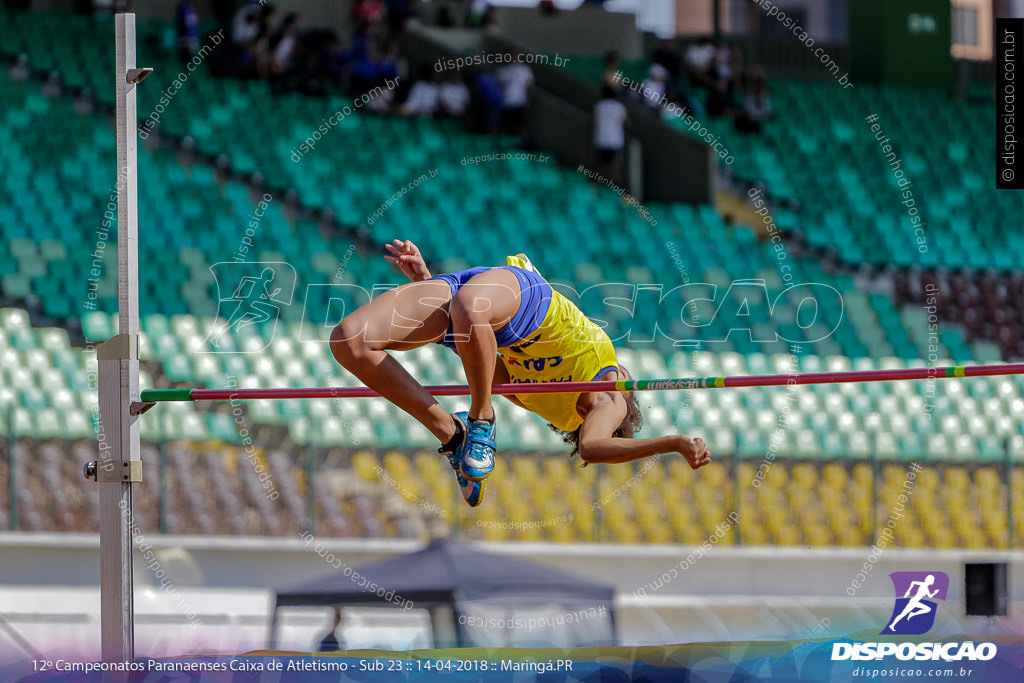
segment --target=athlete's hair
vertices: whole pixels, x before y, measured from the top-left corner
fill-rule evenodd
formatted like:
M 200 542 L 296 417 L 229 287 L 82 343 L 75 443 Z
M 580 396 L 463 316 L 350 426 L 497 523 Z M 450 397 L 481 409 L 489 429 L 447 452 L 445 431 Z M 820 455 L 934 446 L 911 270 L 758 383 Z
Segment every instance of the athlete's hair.
M 643 428 L 643 416 L 634 392 L 630 391 L 624 393 L 627 411 L 623 420 L 612 436 L 616 438 L 634 438 L 635 434 Z M 570 458 L 580 453 L 580 442 L 581 426 L 571 432 L 560 430 L 553 425 L 549 423 L 549 428 L 560 434 L 564 443 L 572 447 Z M 620 366 L 621 370 L 629 371 Z

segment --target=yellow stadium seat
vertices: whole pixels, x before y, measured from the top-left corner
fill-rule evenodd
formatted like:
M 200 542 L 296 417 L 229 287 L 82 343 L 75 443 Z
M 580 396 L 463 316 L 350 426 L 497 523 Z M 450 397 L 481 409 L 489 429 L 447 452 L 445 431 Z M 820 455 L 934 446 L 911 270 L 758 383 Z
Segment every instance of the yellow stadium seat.
M 822 477 L 824 482 L 837 489 L 842 490 L 847 487 L 849 480 L 849 475 L 845 467 L 836 463 L 830 463 L 823 466 Z
M 853 480 L 862 486 L 870 487 L 874 479 L 874 472 L 871 465 L 864 463 L 857 463 L 853 469 Z
M 678 543 L 694 545 L 701 544 L 707 537 L 699 526 L 691 522 L 690 524 L 682 526 L 677 525 L 673 525 L 674 535 Z
M 804 527 L 804 535 L 808 544 L 816 546 L 834 545 L 833 536 L 824 526 L 815 524 Z
M 631 524 L 619 528 L 617 531 L 616 541 L 622 543 L 637 543 L 641 542 L 642 538 L 637 527 Z
M 551 528 L 551 537 L 553 541 L 560 542 L 572 542 L 578 540 L 577 536 L 573 528 L 568 524 L 560 524 Z
M 405 453 L 398 451 L 390 451 L 384 457 L 384 467 L 394 478 L 408 479 L 412 473 L 412 468 L 408 458 Z
M 418 473 L 435 477 L 439 476 L 443 471 L 446 475 L 452 470 L 447 461 L 435 454 L 421 452 L 416 454 L 413 459 L 413 463 Z
M 910 548 L 921 548 L 927 546 L 924 536 L 921 532 L 913 528 L 909 528 L 901 532 L 901 539 L 897 544 Z M 950 546 L 942 546 L 945 547 L 952 547 Z
M 950 466 L 945 469 L 943 477 L 946 486 L 953 489 L 966 490 L 970 482 L 969 476 L 964 468 L 955 466 Z
M 812 465 L 807 463 L 803 463 L 794 466 L 791 471 L 792 479 L 796 484 L 809 490 L 814 489 L 818 484 L 818 470 Z
M 793 545 L 802 544 L 803 540 L 801 535 L 795 527 L 791 525 L 786 525 L 777 530 L 773 535 L 777 544 L 784 545 Z
M 543 468 L 546 477 L 558 482 L 564 483 L 574 478 L 574 473 L 570 463 L 569 459 L 565 457 L 556 456 L 550 457 L 544 459 Z
M 836 536 L 838 545 L 845 546 L 856 546 L 867 545 L 870 539 L 856 528 L 848 527 L 837 531 Z
M 368 451 L 361 451 L 356 453 L 352 457 L 352 463 L 354 472 L 364 481 L 378 481 L 380 477 L 377 470 L 380 467 L 376 457 Z
M 924 490 L 933 491 L 938 489 L 941 484 L 941 480 L 934 467 L 926 467 L 916 472 L 916 490 Z
M 763 545 L 769 542 L 768 537 L 764 529 L 759 526 L 746 526 L 745 524 L 742 530 L 743 542 L 748 545 Z
M 728 484 L 728 473 L 724 464 L 718 461 L 713 461 L 700 470 L 701 480 L 701 484 L 711 487 L 721 487 Z

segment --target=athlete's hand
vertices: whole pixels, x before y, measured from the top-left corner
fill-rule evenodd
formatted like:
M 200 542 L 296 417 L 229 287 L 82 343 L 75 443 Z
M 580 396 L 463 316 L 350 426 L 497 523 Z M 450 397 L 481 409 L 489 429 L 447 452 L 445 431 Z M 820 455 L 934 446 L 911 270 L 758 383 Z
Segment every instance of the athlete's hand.
M 676 449 L 687 461 L 694 470 L 704 466 L 711 462 L 711 454 L 704 440 L 699 437 L 691 438 L 684 435 L 679 435 Z
M 431 273 L 427 267 L 418 247 L 411 241 L 394 239 L 392 244 L 385 244 L 385 248 L 391 253 L 383 257 L 389 262 L 398 266 L 405 275 L 412 281 L 421 281 L 431 277 Z

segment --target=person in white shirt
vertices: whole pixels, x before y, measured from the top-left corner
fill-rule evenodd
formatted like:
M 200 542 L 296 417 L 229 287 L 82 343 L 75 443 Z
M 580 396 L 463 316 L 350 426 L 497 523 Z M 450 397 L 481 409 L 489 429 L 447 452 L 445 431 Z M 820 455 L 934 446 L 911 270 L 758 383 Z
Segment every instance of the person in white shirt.
M 616 184 L 622 184 L 621 169 L 622 159 L 625 142 L 625 125 L 627 121 L 627 108 L 619 101 L 615 90 L 605 86 L 602 91 L 602 98 L 594 105 L 593 116 L 593 141 L 595 160 L 595 170 Z
M 260 32 L 259 17 L 262 12 L 262 8 L 260 4 L 255 3 L 243 5 L 236 13 L 232 22 L 232 41 L 237 45 L 247 45 L 256 41 Z
M 643 82 L 641 93 L 645 106 L 653 110 L 657 111 L 661 109 L 663 104 L 663 100 L 667 94 L 669 74 L 667 70 L 662 66 L 658 64 L 652 64 L 650 68 L 650 76 Z
M 529 66 L 519 61 L 523 56 L 517 52 L 513 57 L 513 62 L 501 68 L 497 74 L 497 78 L 502 88 L 503 121 L 506 131 L 517 135 L 521 140 L 526 141 L 526 112 L 531 99 L 534 80 L 534 76 Z
M 438 111 L 440 100 L 440 89 L 437 83 L 437 77 L 432 69 L 424 69 L 424 77 L 414 83 L 409 92 L 405 101 L 399 109 L 399 113 L 404 116 L 433 117 Z
M 451 71 L 445 81 L 440 85 L 439 94 L 439 101 L 441 112 L 445 115 L 458 118 L 464 115 L 468 107 L 470 99 L 470 92 L 458 71 Z
M 298 34 L 298 27 L 297 16 L 293 13 L 286 18 L 281 27 L 279 40 L 274 48 L 271 62 L 272 72 L 276 75 L 286 74 L 291 66 L 291 58 L 296 45 Z
M 716 47 L 708 37 L 702 37 L 687 48 L 684 57 L 686 67 L 691 80 L 696 85 L 706 86 L 710 84 L 710 70 L 716 51 Z

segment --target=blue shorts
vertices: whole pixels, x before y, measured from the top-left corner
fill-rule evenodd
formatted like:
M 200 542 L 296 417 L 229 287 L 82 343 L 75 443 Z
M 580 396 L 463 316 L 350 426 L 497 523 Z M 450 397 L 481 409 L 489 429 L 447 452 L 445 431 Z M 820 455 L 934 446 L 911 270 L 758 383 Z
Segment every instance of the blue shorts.
M 541 326 L 548 312 L 552 296 L 551 286 L 537 273 L 512 266 L 499 266 L 515 274 L 520 284 L 522 295 L 519 310 L 506 325 L 494 332 L 498 348 L 506 348 L 524 340 Z M 449 284 L 453 297 L 471 278 L 493 268 L 480 266 L 457 272 L 437 275 L 431 278 L 443 280 Z M 437 342 L 456 351 L 452 326 L 450 321 L 448 330 L 443 339 Z

